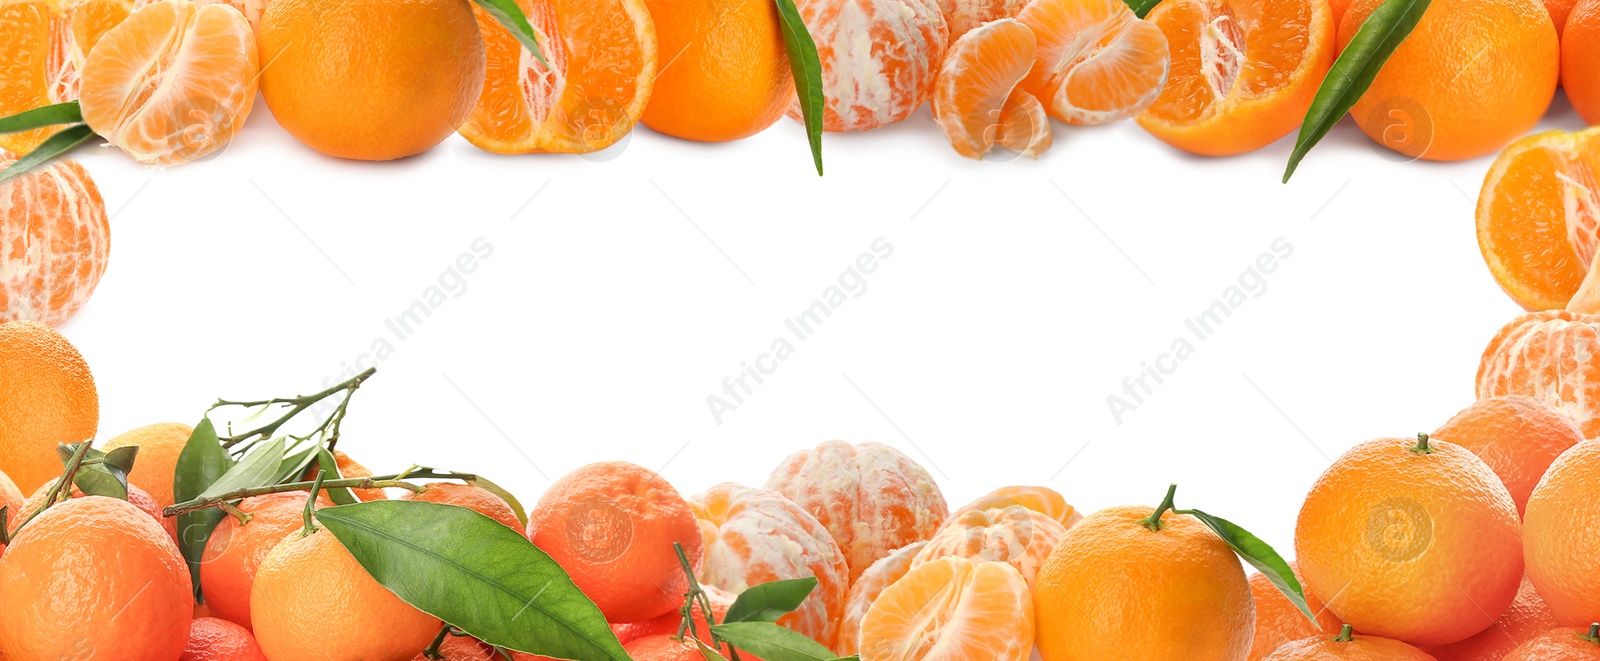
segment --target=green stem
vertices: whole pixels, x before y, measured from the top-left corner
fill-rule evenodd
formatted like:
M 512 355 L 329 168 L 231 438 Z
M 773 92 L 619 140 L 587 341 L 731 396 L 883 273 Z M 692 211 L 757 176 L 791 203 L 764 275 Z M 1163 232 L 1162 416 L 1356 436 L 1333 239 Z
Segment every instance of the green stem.
M 244 432 L 219 439 L 224 447 L 229 449 L 248 440 L 270 438 L 286 423 L 324 399 L 342 392 L 346 394 L 337 409 L 314 430 L 301 440 L 307 439 L 314 435 L 332 430 L 333 434 L 330 438 L 336 441 L 338 428 L 343 419 L 353 393 L 376 372 L 376 367 L 368 369 L 345 381 L 314 394 L 294 397 L 251 401 L 218 400 L 210 410 L 228 406 L 250 408 L 289 405 L 291 409 L 271 422 Z
M 1338 635 L 1334 640 L 1337 642 L 1350 642 L 1354 640 L 1353 633 L 1353 625 L 1345 624 Z
M 244 512 L 230 502 L 223 502 L 216 505 L 229 515 L 235 518 L 238 525 L 246 525 L 254 515 Z
M 391 475 L 326 480 L 321 484 L 324 489 L 342 488 L 361 489 L 389 488 L 397 487 L 420 493 L 424 487 L 403 481 L 409 479 L 432 479 L 455 480 L 466 482 L 476 479 L 478 475 L 425 468 L 418 468 L 413 470 Z M 311 480 L 237 489 L 213 497 L 201 498 L 165 507 L 161 514 L 168 517 L 214 507 L 255 496 L 296 491 L 307 491 L 315 484 Z
M 438 660 L 444 659 L 444 656 L 439 652 L 441 646 L 453 627 L 447 623 L 442 625 L 438 633 L 429 646 L 424 650 L 423 654 L 427 659 Z
M 1164 527 L 1161 521 L 1164 514 L 1174 508 L 1174 501 L 1177 484 L 1171 484 L 1162 502 L 1154 511 L 1150 516 L 1140 520 L 1138 523 L 1153 531 L 1161 531 Z
M 1414 453 L 1419 454 L 1433 454 L 1436 450 L 1430 446 L 1430 438 L 1428 433 L 1417 433 L 1418 442 L 1409 449 Z
M 1596 622 L 1591 624 L 1589 629 L 1587 635 L 1580 635 L 1581 638 L 1593 643 L 1600 644 L 1600 622 Z
M 62 477 L 52 486 L 45 500 L 36 510 L 31 513 L 10 532 L 7 541 L 14 539 L 20 530 L 50 507 L 59 502 L 70 498 L 76 474 L 83 464 L 86 455 L 92 445 L 92 440 L 79 443 L 71 457 L 66 464 Z
M 317 529 L 314 519 L 315 504 L 316 498 L 323 485 L 326 472 L 319 469 L 311 487 L 303 513 L 303 519 L 304 527 L 300 536 L 304 537 L 314 533 Z
M 686 640 L 686 634 L 700 640 L 693 616 L 694 608 L 699 607 L 704 615 L 709 628 L 718 625 L 707 594 L 699 583 L 692 566 L 681 544 L 674 541 L 673 546 L 686 577 L 689 587 L 685 594 L 685 603 L 680 610 L 681 618 L 677 640 Z M 737 651 L 713 631 L 708 631 L 712 648 L 720 650 L 725 645 L 729 653 L 728 661 L 741 661 Z

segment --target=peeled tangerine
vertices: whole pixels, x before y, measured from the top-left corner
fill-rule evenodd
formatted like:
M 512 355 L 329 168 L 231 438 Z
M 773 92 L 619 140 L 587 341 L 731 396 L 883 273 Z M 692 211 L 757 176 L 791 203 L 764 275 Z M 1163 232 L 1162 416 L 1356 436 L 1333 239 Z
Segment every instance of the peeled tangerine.
M 905 119 L 928 100 L 949 39 L 949 29 L 937 0 L 796 0 L 802 19 L 816 45 L 822 69 L 822 84 L 825 101 L 824 129 L 833 132 L 873 129 Z M 799 100 L 795 98 L 788 115 L 800 120 Z
M 1039 0 L 1028 5 L 1016 18 L 1037 37 L 1036 63 L 1021 86 L 1042 102 L 1050 115 L 1071 124 L 1096 125 L 1136 116 L 1154 103 L 1167 81 L 1170 65 L 1167 38 L 1155 24 L 1140 19 L 1122 0 Z
M 885 589 L 897 582 L 911 570 L 913 561 L 929 542 L 916 542 L 895 551 L 888 556 L 874 563 L 852 586 L 845 602 L 844 613 L 840 620 L 838 634 L 833 650 L 843 658 L 859 653 L 861 624 L 871 606 Z
M 198 5 L 190 0 L 165 0 L 142 7 L 102 38 L 85 62 L 81 96 L 83 119 L 94 131 L 144 165 L 169 166 L 198 160 L 226 146 L 242 127 L 251 110 L 257 90 L 258 61 L 254 33 L 247 19 L 234 7 L 221 4 Z
M 1051 134 L 1045 110 L 1038 100 L 1018 86 L 1034 63 L 1036 39 L 1032 31 L 1014 19 L 1005 18 L 988 23 L 968 32 L 953 44 L 937 79 L 932 102 L 934 118 L 958 153 L 971 158 L 982 158 L 996 143 L 1025 155 L 1034 156 L 1051 146 Z
M 587 153 L 605 149 L 628 135 L 645 110 L 657 71 L 657 40 L 649 9 L 642 0 L 523 0 L 518 3 L 527 14 L 549 66 L 539 62 L 496 20 L 476 4 L 473 10 L 484 39 L 487 62 L 484 85 L 477 104 L 458 132 L 475 146 L 498 154 L 553 153 Z
M 1529 311 L 1567 307 L 1591 274 L 1600 226 L 1600 127 L 1575 132 L 1547 131 L 1522 138 L 1505 149 L 1496 159 L 1487 173 L 1479 195 L 1476 216 L 1478 244 L 1489 270 L 1507 294 Z
M 1043 514 L 1069 528 L 1082 520 L 1083 515 L 1065 500 L 1064 496 L 1056 491 L 1047 487 L 1035 486 L 1007 486 L 995 490 L 978 498 L 964 506 L 952 509 L 951 520 L 967 512 L 994 509 L 1002 509 L 1015 505 Z
M 79 78 L 87 55 L 102 35 L 125 19 L 131 11 L 131 0 L 8 0 L 0 3 L 0 118 L 43 106 L 76 100 L 79 92 Z M 18 133 L 0 134 L 0 149 L 21 153 L 31 151 L 59 127 L 47 127 Z
M 943 558 L 918 566 L 888 588 L 876 600 L 862 623 L 860 661 L 1024 661 L 1031 656 L 1034 634 L 1034 612 L 1028 585 L 1019 572 L 1006 563 L 976 562 L 963 558 Z
M 1567 414 L 1579 427 L 1586 439 L 1600 435 L 1600 367 L 1592 358 L 1600 349 L 1600 316 L 1557 310 L 1524 314 L 1505 325 L 1490 342 L 1483 353 L 1477 376 L 1476 392 L 1479 399 L 1507 395 L 1522 395 L 1538 400 Z
M 1006 563 L 1016 568 L 1031 585 L 1039 569 L 1066 534 L 1067 528 L 1044 514 L 1015 505 L 1006 508 L 967 512 L 957 516 L 932 538 L 912 562 L 914 567 L 942 557 L 957 557 Z
M 56 161 L 0 185 L 0 322 L 27 320 L 56 326 L 74 315 L 91 297 L 107 265 L 110 241 L 108 221 L 103 199 L 88 172 L 75 161 Z M 0 148 L 0 170 L 16 160 L 14 156 Z

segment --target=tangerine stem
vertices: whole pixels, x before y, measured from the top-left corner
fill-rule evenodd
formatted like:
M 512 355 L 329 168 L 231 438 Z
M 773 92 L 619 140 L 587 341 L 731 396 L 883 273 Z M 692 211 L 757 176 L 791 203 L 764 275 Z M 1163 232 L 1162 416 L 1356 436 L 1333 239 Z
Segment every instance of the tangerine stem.
M 314 521 L 314 511 L 316 498 L 322 487 L 326 471 L 319 469 L 308 496 L 303 515 L 304 526 L 301 536 L 304 537 L 316 532 L 317 527 Z
M 1354 640 L 1353 633 L 1353 625 L 1346 624 L 1342 626 L 1340 633 L 1333 639 L 1337 642 L 1350 642 Z
M 438 660 L 445 659 L 439 650 L 446 637 L 452 629 L 452 625 L 446 623 L 441 626 L 440 630 L 429 646 L 422 653 L 427 659 Z
M 1414 453 L 1421 454 L 1432 454 L 1436 450 L 1429 445 L 1430 436 L 1426 433 L 1418 433 L 1417 435 L 1418 443 L 1413 446 L 1409 449 Z
M 325 480 L 322 487 L 329 489 L 338 488 L 369 489 L 397 487 L 419 492 L 425 488 L 403 481 L 407 479 L 445 479 L 469 482 L 478 478 L 475 474 L 459 473 L 428 468 L 418 468 L 405 472 L 391 475 Z M 165 507 L 162 511 L 163 516 L 170 517 L 189 512 L 221 506 L 221 504 L 261 495 L 309 490 L 313 481 L 299 481 L 265 486 L 236 489 L 213 497 L 201 498 Z
M 708 627 L 715 627 L 717 622 L 708 597 L 694 573 L 692 566 L 681 544 L 674 541 L 673 547 L 688 581 L 689 587 L 685 594 L 685 605 L 680 609 L 681 619 L 677 640 L 683 640 L 686 632 L 699 640 L 699 636 L 693 618 L 693 610 L 697 605 L 705 616 Z M 725 644 L 729 654 L 729 661 L 740 661 L 737 651 L 713 631 L 708 630 L 714 650 Z
M 62 476 L 50 489 L 47 497 L 41 505 L 10 531 L 8 541 L 15 538 L 16 534 L 25 526 L 51 506 L 64 499 L 63 491 L 69 499 L 76 474 L 83 463 L 86 455 L 92 445 L 92 439 L 78 443 L 71 457 L 67 462 Z
M 321 432 L 332 431 L 331 441 L 336 442 L 338 429 L 353 394 L 377 370 L 374 366 L 345 381 L 311 395 L 250 401 L 234 401 L 219 399 L 208 411 L 227 406 L 247 408 L 287 405 L 291 407 L 285 414 L 272 421 L 254 429 L 219 439 L 224 448 L 231 449 L 235 446 L 248 440 L 269 438 L 282 426 L 317 403 L 343 391 L 345 396 L 337 409 L 314 430 L 306 435 L 305 439 Z
M 1580 637 L 1593 643 L 1600 644 L 1600 622 L 1596 622 L 1591 624 L 1587 635 L 1580 635 Z
M 1167 512 L 1173 510 L 1175 494 L 1177 484 L 1170 484 L 1164 499 L 1160 505 L 1156 508 L 1150 516 L 1140 520 L 1138 523 L 1153 531 L 1161 531 L 1164 527 L 1161 521 L 1162 516 Z

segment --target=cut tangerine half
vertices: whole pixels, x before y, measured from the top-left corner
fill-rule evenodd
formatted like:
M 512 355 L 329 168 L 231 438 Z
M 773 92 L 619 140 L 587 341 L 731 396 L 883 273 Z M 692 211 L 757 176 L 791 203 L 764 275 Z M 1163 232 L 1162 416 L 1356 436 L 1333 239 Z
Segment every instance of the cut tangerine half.
M 1008 147 L 1022 146 L 1026 149 L 1038 149 L 1049 144 L 1049 136 L 1039 139 L 1038 132 L 1049 133 L 1048 122 L 1030 125 L 1028 94 L 1013 95 L 1018 84 L 1033 65 L 1036 50 L 1034 34 L 1017 20 L 1006 18 L 987 23 L 966 33 L 953 44 L 935 82 L 932 107 L 935 119 L 959 154 L 979 159 L 992 148 L 1003 133 Z M 1013 123 L 1009 131 L 1001 131 L 1009 99 L 1013 108 L 1010 118 Z
M 1008 564 L 996 562 L 974 562 L 964 558 L 948 557 L 930 561 L 915 568 L 882 592 L 874 601 L 860 627 L 860 661 L 1026 661 L 1032 652 L 1034 633 L 1034 616 L 1030 591 L 1020 572 Z
M 1327 0 L 1169 0 L 1158 5 L 1146 18 L 1160 27 L 1170 48 L 1171 66 L 1168 81 L 1155 103 L 1136 119 L 1140 125 L 1157 138 L 1184 151 L 1204 155 L 1230 155 L 1252 151 L 1278 140 L 1299 126 L 1333 60 L 1335 51 L 1335 28 Z
M 649 10 L 643 0 L 518 0 L 538 36 L 548 67 L 540 63 L 497 21 L 475 4 L 474 11 L 484 38 L 487 63 L 484 86 L 475 108 L 458 132 L 471 143 L 487 151 L 502 154 L 554 153 L 587 153 L 602 150 L 618 142 L 632 130 L 647 106 L 657 68 L 657 41 Z
M 123 0 L 6 0 L 0 3 L 0 116 L 7 116 L 47 105 L 78 99 L 80 73 L 87 54 L 101 36 L 129 15 L 131 2 Z M 20 153 L 30 151 L 60 127 L 47 127 L 0 136 L 0 148 Z
M 1578 132 L 1548 131 L 1523 138 L 1506 148 L 1491 166 L 1479 195 L 1477 210 L 1477 233 L 1480 250 L 1491 273 L 1507 294 L 1529 311 L 1563 308 L 1571 301 L 1590 272 L 1600 230 L 1600 127 Z
M 254 33 L 245 17 L 234 7 L 218 4 L 199 6 L 189 0 L 163 0 L 137 10 L 100 40 L 85 62 L 80 98 L 84 120 L 94 131 L 144 165 L 168 166 L 198 160 L 226 146 L 242 127 L 253 106 L 257 88 L 258 65 Z
M 1072 124 L 1097 125 L 1138 115 L 1155 102 L 1167 80 L 1170 62 L 1166 37 L 1155 24 L 1139 19 L 1122 0 L 1039 0 L 1028 5 L 1016 18 L 1033 31 L 1038 43 L 1036 64 L 1021 85 L 1044 104 L 1050 115 Z

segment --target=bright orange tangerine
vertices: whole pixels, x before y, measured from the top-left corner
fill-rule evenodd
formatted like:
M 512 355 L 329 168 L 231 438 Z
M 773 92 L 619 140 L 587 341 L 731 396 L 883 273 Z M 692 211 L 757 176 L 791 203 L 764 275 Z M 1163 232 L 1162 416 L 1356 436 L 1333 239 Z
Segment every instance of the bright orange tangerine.
M 1171 64 L 1166 37 L 1156 24 L 1139 19 L 1122 0 L 1038 0 L 1027 5 L 1017 19 L 1032 30 L 1038 41 L 1037 62 L 1021 85 L 1044 104 L 1050 115 L 1071 124 L 1092 125 L 1117 121 L 1140 114 L 1156 101 L 1166 82 Z

